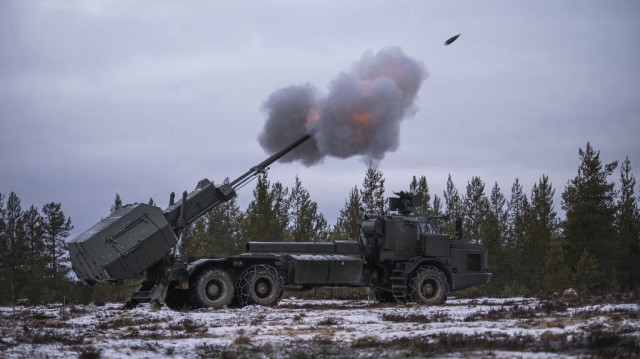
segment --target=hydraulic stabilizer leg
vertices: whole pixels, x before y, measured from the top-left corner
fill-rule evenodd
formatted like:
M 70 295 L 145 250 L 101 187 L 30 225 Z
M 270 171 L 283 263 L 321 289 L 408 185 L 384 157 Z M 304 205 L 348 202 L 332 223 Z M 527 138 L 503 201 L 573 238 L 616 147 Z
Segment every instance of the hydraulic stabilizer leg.
M 164 299 L 166 296 L 168 288 L 168 284 L 164 280 L 157 283 L 151 291 L 150 306 L 153 310 L 158 310 L 164 306 Z

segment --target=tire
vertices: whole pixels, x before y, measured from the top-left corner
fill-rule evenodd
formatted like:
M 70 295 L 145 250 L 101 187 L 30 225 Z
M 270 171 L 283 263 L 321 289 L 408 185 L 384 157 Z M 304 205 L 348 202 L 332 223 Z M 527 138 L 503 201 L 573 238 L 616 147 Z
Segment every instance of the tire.
M 229 274 L 221 270 L 215 269 L 209 269 L 198 275 L 194 282 L 191 294 L 191 304 L 196 308 L 211 308 L 218 309 L 228 305 L 233 301 L 234 289 L 233 283 Z
M 190 309 L 189 296 L 189 292 L 185 290 L 175 289 L 177 288 L 170 287 L 167 291 L 165 299 L 165 305 L 169 308 L 173 310 L 179 311 L 181 310 Z
M 411 275 L 409 283 L 409 296 L 411 300 L 419 304 L 434 305 L 439 305 L 444 303 L 450 290 L 450 286 L 444 273 L 435 267 L 431 266 L 423 266 Z
M 282 298 L 284 291 L 284 286 L 283 279 L 274 267 L 267 265 L 255 265 L 245 270 L 241 275 L 238 281 L 236 290 L 238 302 L 241 306 L 252 305 L 272 306 L 278 303 Z

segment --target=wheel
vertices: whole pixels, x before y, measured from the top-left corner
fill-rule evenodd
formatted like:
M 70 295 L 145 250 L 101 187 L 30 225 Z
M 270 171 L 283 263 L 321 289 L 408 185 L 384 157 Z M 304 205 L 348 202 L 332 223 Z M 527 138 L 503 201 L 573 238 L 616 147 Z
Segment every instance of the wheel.
M 189 291 L 177 289 L 172 286 L 167 290 L 167 293 L 165 299 L 165 305 L 171 309 L 177 311 L 187 309 L 190 307 L 189 302 Z
M 234 288 L 233 283 L 229 275 L 224 271 L 216 269 L 209 269 L 198 275 L 194 282 L 191 295 L 191 304 L 197 308 L 213 308 L 217 309 L 230 304 L 233 300 Z
M 277 304 L 282 298 L 284 291 L 284 286 L 283 279 L 274 267 L 267 265 L 255 265 L 245 270 L 241 275 L 238 281 L 237 288 L 237 298 L 241 306 L 258 304 L 259 305 L 268 306 Z
M 436 305 L 443 304 L 446 300 L 447 294 L 449 293 L 450 287 L 446 277 L 444 273 L 435 267 L 431 266 L 425 266 L 420 268 L 411 275 L 409 283 L 409 296 L 411 300 L 419 304 Z
M 376 287 L 374 290 L 375 297 L 378 302 L 383 303 L 391 303 L 396 302 L 396 298 L 393 296 L 392 292 L 385 290 L 382 288 Z

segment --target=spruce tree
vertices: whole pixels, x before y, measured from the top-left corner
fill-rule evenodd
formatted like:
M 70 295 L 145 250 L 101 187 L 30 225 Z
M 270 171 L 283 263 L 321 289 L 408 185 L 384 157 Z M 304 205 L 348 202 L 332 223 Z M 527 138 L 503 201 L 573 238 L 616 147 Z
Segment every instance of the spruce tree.
M 45 249 L 43 235 L 43 220 L 37 208 L 33 205 L 26 211 L 24 211 L 21 219 L 22 237 L 25 242 L 26 250 L 24 261 L 25 271 L 25 286 L 27 297 L 33 299 L 41 299 L 44 293 L 43 290 L 46 286 L 44 282 L 46 262 L 45 257 Z
M 443 197 L 445 202 L 445 215 L 449 215 L 452 220 L 445 223 L 440 227 L 442 234 L 447 234 L 451 236 L 455 236 L 456 229 L 455 228 L 455 223 L 453 220 L 459 217 L 462 217 L 462 200 L 454 183 L 453 183 L 451 175 L 449 174 L 447 182 L 446 189 L 443 193 Z
M 585 150 L 579 149 L 579 154 L 581 161 L 577 176 L 568 182 L 562 195 L 562 207 L 566 213 L 566 218 L 562 225 L 565 242 L 567 249 L 566 254 L 570 264 L 576 265 L 581 254 L 586 250 L 595 257 L 606 277 L 611 279 L 614 267 L 612 260 L 612 249 L 617 241 L 614 228 L 616 209 L 615 202 L 615 184 L 607 180 L 617 166 L 617 161 L 603 165 L 600 160 L 600 152 L 593 149 L 588 142 Z
M 6 292 L 6 288 L 8 288 L 7 268 L 8 254 L 8 239 L 6 233 L 6 212 L 4 200 L 5 196 L 0 192 L 0 291 L 3 295 L 0 296 L 0 298 L 8 298 L 9 296 Z
M 543 174 L 538 183 L 533 186 L 531 193 L 531 199 L 529 209 L 526 218 L 526 232 L 523 239 L 523 254 L 521 263 L 524 267 L 529 268 L 529 276 L 525 277 L 525 285 L 534 292 L 538 292 L 541 288 L 542 282 L 542 272 L 546 261 L 545 257 L 549 250 L 549 246 L 552 236 L 557 235 L 557 224 L 556 213 L 554 209 L 553 198 L 555 192 L 547 176 Z
M 366 172 L 361 191 L 360 191 L 362 203 L 366 212 L 369 213 L 379 213 L 381 209 L 381 205 L 377 203 L 377 199 L 384 200 L 384 194 L 385 190 L 384 185 L 385 180 L 382 171 L 373 167 L 369 167 Z
M 526 218 L 529 208 L 529 204 L 522 186 L 519 181 L 519 178 L 516 178 L 511 189 L 511 195 L 507 207 L 508 218 L 507 223 L 507 246 L 516 250 L 520 250 L 524 239 L 524 235 L 526 231 Z
M 511 195 L 507 205 L 507 232 L 505 253 L 509 262 L 507 267 L 511 268 L 510 273 L 512 280 L 511 286 L 515 288 L 522 288 L 531 276 L 530 270 L 522 270 L 520 264 L 524 256 L 528 255 L 523 250 L 526 232 L 526 221 L 529 208 L 529 204 L 526 196 L 518 178 L 516 178 L 511 189 Z
M 636 180 L 631 171 L 631 166 L 628 155 L 622 163 L 620 171 L 620 193 L 616 208 L 615 225 L 617 238 L 616 251 L 617 272 L 620 276 L 620 281 L 624 289 L 633 289 L 640 284 L 640 217 L 638 205 L 638 199 L 635 194 Z
M 116 193 L 114 201 L 114 203 L 111 208 L 111 212 L 112 212 L 121 208 L 122 206 L 122 201 L 119 194 L 117 193 Z
M 574 282 L 580 295 L 590 295 L 595 294 L 602 289 L 602 281 L 604 277 L 600 270 L 598 259 L 589 253 L 587 248 L 584 248 L 577 262 L 574 278 Z
M 340 211 L 339 215 L 331 235 L 331 240 L 358 240 L 359 234 L 358 223 L 362 216 L 361 209 L 362 204 L 359 190 L 358 190 L 357 186 L 354 186 L 345 202 L 344 206 Z
M 558 235 L 555 234 L 551 236 L 549 247 L 544 259 L 544 265 L 542 273 L 542 278 L 541 289 L 543 293 L 561 292 L 570 287 L 570 277 L 569 270 L 566 264 L 561 239 Z
M 454 217 L 462 214 L 461 210 L 462 202 L 457 189 L 453 183 L 451 175 L 449 173 L 447 181 L 446 189 L 443 193 L 443 197 L 445 201 L 445 213 L 446 213 Z
M 273 232 L 271 228 L 275 217 L 273 210 L 273 205 L 271 195 L 269 189 L 270 185 L 266 173 L 258 177 L 256 186 L 253 192 L 254 198 L 248 206 L 246 213 L 246 226 L 245 230 L 248 241 L 257 241 L 274 240 L 274 238 L 268 238 Z
M 3 240 L 3 260 L 1 264 L 2 268 L 3 290 L 5 290 L 8 298 L 17 299 L 16 297 L 21 296 L 23 287 L 18 284 L 24 281 L 25 270 L 24 265 L 26 258 L 27 248 L 24 239 L 21 222 L 23 214 L 21 206 L 20 200 L 16 193 L 11 192 L 7 198 L 6 207 L 4 211 Z
M 275 220 L 273 223 L 273 238 L 277 241 L 287 241 L 291 240 L 291 236 L 288 231 L 289 223 L 289 216 L 290 200 L 288 190 L 288 188 L 284 187 L 281 182 L 277 182 L 272 185 L 270 195 L 273 202 L 273 212 L 275 215 Z
M 245 245 L 243 229 L 244 221 L 244 213 L 241 211 L 235 198 L 215 207 L 206 214 L 206 240 L 205 251 L 210 254 L 238 254 L 244 252 Z M 230 179 L 226 178 L 224 183 L 228 183 Z
M 39 267 L 43 267 L 44 248 L 43 231 L 43 219 L 36 207 L 32 205 L 29 209 L 23 213 L 22 222 L 27 248 L 27 257 L 30 263 L 35 264 Z
M 44 205 L 42 210 L 43 216 L 43 230 L 49 273 L 49 277 L 54 280 L 62 280 L 67 273 L 69 268 L 67 263 L 68 259 L 67 245 L 65 240 L 69 235 L 69 231 L 74 228 L 71 224 L 71 219 L 66 217 L 61 209 L 61 203 L 50 202 Z
M 290 221 L 289 232 L 293 241 L 301 242 L 302 241 L 322 241 L 326 240 L 327 226 L 326 220 L 322 214 L 318 213 L 318 207 L 317 203 L 311 200 L 308 190 L 303 187 L 300 178 L 296 175 L 295 184 L 291 191 L 289 204 L 290 208 L 289 217 Z
M 318 213 L 314 220 L 314 236 L 313 238 L 314 242 L 326 242 L 329 240 L 331 233 L 331 229 L 326 219 L 322 213 Z
M 248 207 L 246 213 L 245 232 L 247 241 L 277 241 L 288 240 L 289 237 L 286 231 L 288 226 L 289 218 L 289 208 L 288 189 L 283 187 L 281 183 L 277 182 L 272 186 L 268 180 L 266 173 L 259 177 L 254 192 L 254 198 Z
M 508 215 L 505 207 L 506 203 L 506 199 L 498 183 L 494 181 L 494 185 L 491 190 L 491 194 L 489 200 L 489 212 L 494 215 L 496 219 L 496 223 L 498 227 L 501 239 L 500 244 L 502 245 L 507 232 Z
M 486 218 L 482 225 L 483 240 L 483 244 L 487 249 L 489 253 L 489 269 L 494 273 L 491 281 L 488 285 L 489 290 L 494 294 L 499 293 L 500 289 L 507 283 L 509 276 L 508 258 L 503 245 L 506 231 L 506 224 L 507 216 L 505 208 L 506 200 L 497 182 L 495 182 L 492 188 L 489 200 L 489 210 L 487 211 Z
M 178 250 L 180 258 L 198 257 L 213 254 L 207 246 L 206 227 L 206 217 L 204 216 L 186 226 L 182 231 L 180 241 L 178 245 L 179 251 Z
M 419 180 L 414 176 L 410 185 L 409 193 L 416 195 L 418 200 L 414 202 L 414 212 L 416 216 L 425 217 L 433 215 L 433 211 L 430 204 L 431 200 L 431 196 L 429 191 L 429 187 L 425 176 L 421 176 Z
M 433 201 L 432 211 L 431 216 L 437 217 L 442 215 L 442 202 L 440 198 L 437 194 L 434 194 Z
M 464 238 L 474 244 L 480 244 L 483 238 L 482 227 L 489 209 L 489 202 L 484 192 L 485 188 L 484 182 L 477 176 L 473 176 L 471 181 L 469 181 L 466 190 L 466 194 L 463 200 L 464 232 Z

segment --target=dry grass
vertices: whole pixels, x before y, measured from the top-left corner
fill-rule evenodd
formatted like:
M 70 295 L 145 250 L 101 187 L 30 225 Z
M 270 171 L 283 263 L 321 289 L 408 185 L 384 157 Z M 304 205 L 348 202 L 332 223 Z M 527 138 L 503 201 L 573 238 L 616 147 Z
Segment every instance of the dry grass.
M 639 352 L 640 313 L 636 305 L 605 306 L 599 305 L 577 306 L 558 301 L 517 298 L 512 301 L 491 299 L 459 300 L 434 308 L 405 303 L 386 305 L 349 301 L 284 301 L 280 308 L 181 312 L 161 311 L 149 312 L 141 308 L 131 311 L 122 311 L 111 305 L 104 308 L 68 306 L 66 319 L 60 316 L 59 310 L 40 307 L 23 308 L 18 311 L 0 311 L 0 352 L 15 353 L 17 347 L 25 346 L 22 356 L 36 352 L 41 346 L 52 345 L 73 357 L 100 358 L 107 348 L 123 355 L 152 356 L 247 358 L 259 356 L 296 358 L 327 357 L 418 357 L 427 354 L 436 356 L 444 354 L 459 356 L 489 355 L 496 351 L 528 352 L 602 357 L 636 357 Z M 195 338 L 203 338 L 201 344 L 192 345 Z

